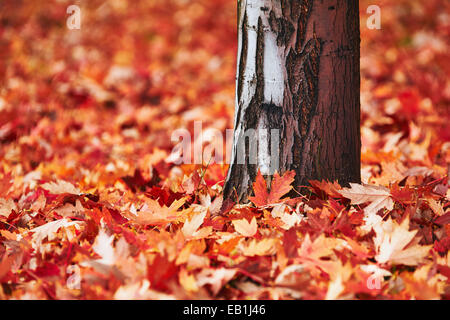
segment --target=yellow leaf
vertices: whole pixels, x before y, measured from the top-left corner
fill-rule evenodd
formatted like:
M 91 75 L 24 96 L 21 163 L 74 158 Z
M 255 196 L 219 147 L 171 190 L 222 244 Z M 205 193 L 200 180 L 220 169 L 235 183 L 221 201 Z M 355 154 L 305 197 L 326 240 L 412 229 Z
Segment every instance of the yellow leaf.
M 182 285 L 184 289 L 191 292 L 195 292 L 199 289 L 196 282 L 195 277 L 191 274 L 187 274 L 189 273 L 185 270 L 187 269 L 182 268 L 179 273 L 179 281 L 181 285 Z
M 389 211 L 393 209 L 394 205 L 389 189 L 382 186 L 369 185 L 365 184 L 361 185 L 353 183 L 350 183 L 351 188 L 345 188 L 339 191 L 343 196 L 351 200 L 351 204 L 360 204 L 369 203 L 369 205 L 364 208 L 365 218 L 364 216 L 365 225 L 362 226 L 362 229 L 368 232 L 381 221 L 381 217 L 376 213 L 385 207 Z
M 208 211 L 204 210 L 203 211 L 193 216 L 191 220 L 186 220 L 186 221 L 183 226 L 182 230 L 183 234 L 186 238 L 190 238 L 195 236 L 197 232 L 197 231 L 203 222 L 206 216 L 207 212 Z
M 391 197 L 389 189 L 382 186 L 368 185 L 365 184 L 363 185 L 352 183 L 350 183 L 351 188 L 345 188 L 339 191 L 343 196 L 351 200 L 351 204 L 357 204 L 370 203 L 364 210 L 367 215 L 375 214 L 381 209 L 385 208 L 392 211 L 394 203 Z
M 140 224 L 145 225 L 164 225 L 168 223 L 175 222 L 181 222 L 183 217 L 188 213 L 192 211 L 192 208 L 181 211 L 177 211 L 185 204 L 186 198 L 182 198 L 175 201 L 168 207 L 159 205 L 158 201 L 152 199 L 148 199 L 142 208 L 134 213 L 126 214 L 128 218 Z
M 43 184 L 42 187 L 43 189 L 47 190 L 52 194 L 66 194 L 64 193 L 74 194 L 78 195 L 81 194 L 81 191 L 70 183 L 62 180 L 58 180 L 57 182 L 52 182 Z
M 261 256 L 272 255 L 276 253 L 276 246 L 277 240 L 275 239 L 269 238 L 265 238 L 261 240 L 259 240 L 253 239 L 247 243 L 243 244 L 240 245 L 240 249 L 245 256 Z
M 240 234 L 246 237 L 251 237 L 255 235 L 257 231 L 257 224 L 256 219 L 254 216 L 252 220 L 250 223 L 246 220 L 248 219 L 233 220 L 232 222 L 236 231 Z
M 210 285 L 212 290 L 213 294 L 216 295 L 224 285 L 234 277 L 237 272 L 237 269 L 232 269 L 220 268 L 216 269 L 211 268 L 207 269 L 204 269 L 196 274 L 197 282 L 196 282 L 199 287 L 206 285 Z
M 58 230 L 63 229 L 66 236 L 69 241 L 75 237 L 75 232 L 73 228 L 79 229 L 82 222 L 76 221 L 71 221 L 65 218 L 62 219 L 58 220 L 47 223 L 43 225 L 30 230 L 30 232 L 33 232 L 33 236 L 32 236 L 34 243 L 40 250 L 43 241 L 46 237 L 49 242 L 57 238 Z
M 417 230 L 409 231 L 409 219 L 405 219 L 400 225 L 390 219 L 386 222 L 382 221 L 374 227 L 376 234 L 374 241 L 378 253 L 375 258 L 380 263 L 385 263 L 409 265 L 412 266 L 417 265 L 424 260 L 432 246 L 423 246 L 416 244 L 408 246 L 416 235 Z
M 13 200 L 12 199 L 8 199 L 8 200 L 0 198 L 0 216 L 3 216 L 8 217 L 10 214 L 12 210 L 18 211 L 17 210 L 17 206 Z

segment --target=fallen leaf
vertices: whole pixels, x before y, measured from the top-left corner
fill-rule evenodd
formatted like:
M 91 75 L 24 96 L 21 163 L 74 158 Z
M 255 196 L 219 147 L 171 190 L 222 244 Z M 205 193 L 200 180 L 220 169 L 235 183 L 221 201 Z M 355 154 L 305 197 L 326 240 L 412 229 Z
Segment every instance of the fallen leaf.
M 212 230 L 211 226 L 203 228 L 199 230 L 198 231 L 199 228 L 202 224 L 203 223 L 206 216 L 207 212 L 206 210 L 202 210 L 202 212 L 196 214 L 190 219 L 192 220 L 186 220 L 182 228 L 183 235 L 188 239 L 194 238 L 203 237 L 207 236 Z
M 277 240 L 270 238 L 265 238 L 261 240 L 252 239 L 251 241 L 245 243 L 241 243 L 239 247 L 241 252 L 246 256 L 263 256 L 272 255 L 276 253 L 276 248 Z
M 213 295 L 217 295 L 221 288 L 228 282 L 236 275 L 237 271 L 236 269 L 231 269 L 223 268 L 213 269 L 204 269 L 196 275 L 197 282 L 197 286 L 201 287 L 206 285 L 210 285 L 213 293 Z
M 232 222 L 236 231 L 240 234 L 246 237 L 251 237 L 255 235 L 257 231 L 257 222 L 255 217 L 253 217 L 253 218 L 250 223 L 249 223 L 247 219 L 243 218 L 245 219 L 233 220 Z
M 30 230 L 33 234 L 32 238 L 35 244 L 39 249 L 46 237 L 49 242 L 57 238 L 58 231 L 63 228 L 65 234 L 69 241 L 73 239 L 75 235 L 75 229 L 79 229 L 83 223 L 78 221 L 71 221 L 65 218 L 49 222 L 43 225 Z
M 417 233 L 417 230 L 409 231 L 409 219 L 406 219 L 399 225 L 394 221 L 390 219 L 385 222 L 381 221 L 374 229 L 376 234 L 374 241 L 377 252 L 375 259 L 380 263 L 401 264 L 413 266 L 422 262 L 428 254 L 432 246 L 430 245 L 424 246 L 416 244 L 408 246 L 412 241 Z
M 102 227 L 98 234 L 92 247 L 95 253 L 96 253 L 102 258 L 95 261 L 110 266 L 114 264 L 116 260 L 115 256 L 115 252 L 114 248 L 112 244 L 114 240 L 114 235 L 108 236 L 104 229 Z
M 295 171 L 287 171 L 284 175 L 280 177 L 278 173 L 274 173 L 274 178 L 271 184 L 270 194 L 267 190 L 267 185 L 265 180 L 260 171 L 258 169 L 258 173 L 255 181 L 253 185 L 255 196 L 248 198 L 257 206 L 263 206 L 276 203 L 280 201 L 281 197 L 288 193 L 292 188 L 291 183 L 294 181 Z
M 144 225 L 154 225 L 159 226 L 174 222 L 181 222 L 188 213 L 192 211 L 192 208 L 182 211 L 178 211 L 184 204 L 187 200 L 186 198 L 182 198 L 174 201 L 169 207 L 162 205 L 164 206 L 159 205 L 158 201 L 152 199 L 148 199 L 141 209 L 132 213 L 125 215 L 130 219 L 135 222 Z
M 0 215 L 6 217 L 8 217 L 10 214 L 12 210 L 17 211 L 17 206 L 13 199 L 4 199 L 0 198 Z
M 184 289 L 191 292 L 195 292 L 199 290 L 196 280 L 194 276 L 194 275 L 188 273 L 185 268 L 182 268 L 179 273 L 179 281 L 181 285 L 182 285 Z
M 363 185 L 352 183 L 350 183 L 351 188 L 345 188 L 339 191 L 343 196 L 351 200 L 351 204 L 358 204 L 371 203 L 363 210 L 367 215 L 371 215 L 376 214 L 380 210 L 384 208 L 388 210 L 392 210 L 394 205 L 393 201 L 390 194 L 389 189 L 382 186 L 368 185 Z
M 52 194 L 58 195 L 59 194 L 64 194 L 68 193 L 69 194 L 73 194 L 77 195 L 81 194 L 81 191 L 70 183 L 63 180 L 59 180 L 56 182 L 52 182 L 46 183 L 41 186 L 43 189 L 47 190 Z

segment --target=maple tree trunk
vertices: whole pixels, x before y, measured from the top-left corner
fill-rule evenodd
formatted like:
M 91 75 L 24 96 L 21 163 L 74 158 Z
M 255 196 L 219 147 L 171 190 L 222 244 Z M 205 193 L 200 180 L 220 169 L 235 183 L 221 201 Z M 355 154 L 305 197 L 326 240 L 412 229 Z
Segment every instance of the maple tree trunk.
M 337 180 L 342 184 L 360 181 L 360 61 L 359 4 L 357 0 L 242 0 L 238 2 L 239 37 L 234 140 L 230 166 L 224 188 L 224 197 L 244 202 L 251 193 L 251 187 L 259 169 L 269 183 L 274 170 L 282 173 L 288 170 L 296 170 L 295 188 L 307 185 L 309 180 Z M 251 140 L 251 128 L 257 132 L 255 140 Z M 256 147 L 257 155 L 253 155 Z

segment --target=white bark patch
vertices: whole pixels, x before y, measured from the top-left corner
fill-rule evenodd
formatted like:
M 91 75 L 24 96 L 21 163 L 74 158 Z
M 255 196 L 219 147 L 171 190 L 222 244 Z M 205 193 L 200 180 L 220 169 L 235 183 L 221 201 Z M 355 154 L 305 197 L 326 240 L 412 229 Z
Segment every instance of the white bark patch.
M 235 163 L 237 158 L 242 159 L 238 153 L 245 152 L 239 144 L 245 134 L 242 126 L 243 118 L 250 103 L 256 94 L 257 77 L 258 28 L 262 27 L 264 34 L 263 39 L 263 62 L 261 67 L 263 72 L 264 92 L 264 103 L 282 107 L 284 98 L 285 84 L 287 80 L 285 46 L 278 46 L 276 33 L 272 31 L 269 21 L 270 13 L 274 14 L 276 18 L 282 18 L 282 11 L 280 2 L 271 0 L 241 0 L 240 15 L 237 75 L 239 72 L 241 63 L 246 65 L 242 75 L 243 79 L 237 79 L 236 94 L 236 105 L 234 141 L 231 157 L 231 165 Z M 257 127 L 258 152 L 257 163 L 262 173 L 266 175 L 272 174 L 269 140 L 269 131 L 276 128 L 269 128 L 265 120 L 260 120 Z M 243 46 L 243 31 L 245 34 L 247 51 L 245 55 L 245 61 L 241 61 Z M 241 85 L 241 95 L 239 99 L 237 89 Z M 242 119 L 237 119 L 239 114 Z M 243 25 L 246 14 L 245 25 Z M 278 168 L 278 160 L 276 163 Z
M 248 0 L 246 3 L 247 25 L 245 29 L 247 32 L 247 51 L 245 68 L 243 76 L 244 78 L 242 92 L 243 93 L 242 100 L 244 103 L 242 106 L 242 114 L 244 113 L 249 103 L 256 92 L 256 63 L 257 41 L 258 20 L 261 14 L 260 8 L 259 1 L 255 0 Z
M 244 77 L 241 100 L 243 113 L 248 106 L 248 104 L 256 92 L 256 67 L 258 27 L 259 18 L 261 18 L 262 27 L 264 31 L 264 51 L 263 55 L 264 91 L 264 103 L 273 104 L 281 107 L 283 103 L 285 82 L 287 78 L 285 67 L 285 50 L 284 46 L 278 46 L 276 33 L 272 32 L 269 22 L 269 15 L 272 11 L 278 19 L 282 14 L 281 8 L 279 3 L 274 4 L 273 1 L 267 0 L 262 2 L 259 0 L 247 0 L 244 7 L 247 17 L 247 25 L 245 29 L 247 32 L 247 49 L 246 62 L 243 77 Z M 242 44 L 240 43 L 240 50 L 242 50 Z
M 246 66 L 243 74 L 242 89 L 242 95 L 239 101 L 237 91 L 236 92 L 236 104 L 237 108 L 235 118 L 235 127 L 234 144 L 232 149 L 231 162 L 233 164 L 238 156 L 239 148 L 239 143 L 242 139 L 241 135 L 243 134 L 241 126 L 242 120 L 237 118 L 239 113 L 237 110 L 240 110 L 241 117 L 243 116 L 252 98 L 256 93 L 256 62 L 257 38 L 258 20 L 261 14 L 259 0 L 242 0 L 243 2 L 241 9 L 241 17 L 239 17 L 240 24 L 239 29 L 238 59 L 237 74 L 239 74 L 240 64 L 245 62 L 239 60 L 243 49 L 242 42 L 242 32 L 246 32 L 247 42 L 247 49 L 245 65 Z M 247 25 L 243 27 L 244 19 L 243 19 L 245 13 L 247 16 Z M 236 91 L 239 84 L 239 79 L 237 79 L 237 82 Z M 228 173 L 229 175 L 231 170 L 230 169 Z
M 269 146 L 269 131 L 264 120 L 264 115 L 259 119 L 258 128 L 258 166 L 260 170 L 262 175 L 267 175 L 271 174 L 270 165 L 271 167 L 271 160 Z
M 268 103 L 281 107 L 283 103 L 284 91 L 284 82 L 285 76 L 284 72 L 285 68 L 284 48 L 278 48 L 276 36 L 274 33 L 267 31 L 264 36 L 264 65 L 263 69 L 264 73 L 264 102 L 270 104 Z

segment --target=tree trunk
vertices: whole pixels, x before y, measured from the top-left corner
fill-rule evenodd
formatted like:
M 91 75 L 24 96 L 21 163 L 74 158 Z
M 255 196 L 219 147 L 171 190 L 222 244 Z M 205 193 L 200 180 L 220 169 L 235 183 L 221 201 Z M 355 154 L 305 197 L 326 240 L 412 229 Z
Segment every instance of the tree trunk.
M 296 170 L 295 187 L 299 188 L 308 184 L 308 180 L 337 180 L 342 184 L 360 181 L 360 62 L 359 4 L 357 0 L 239 0 L 238 5 L 239 27 L 239 37 L 234 140 L 230 166 L 224 188 L 224 197 L 244 202 L 251 193 L 251 187 L 259 169 L 269 183 L 275 170 L 282 173 L 288 170 Z

